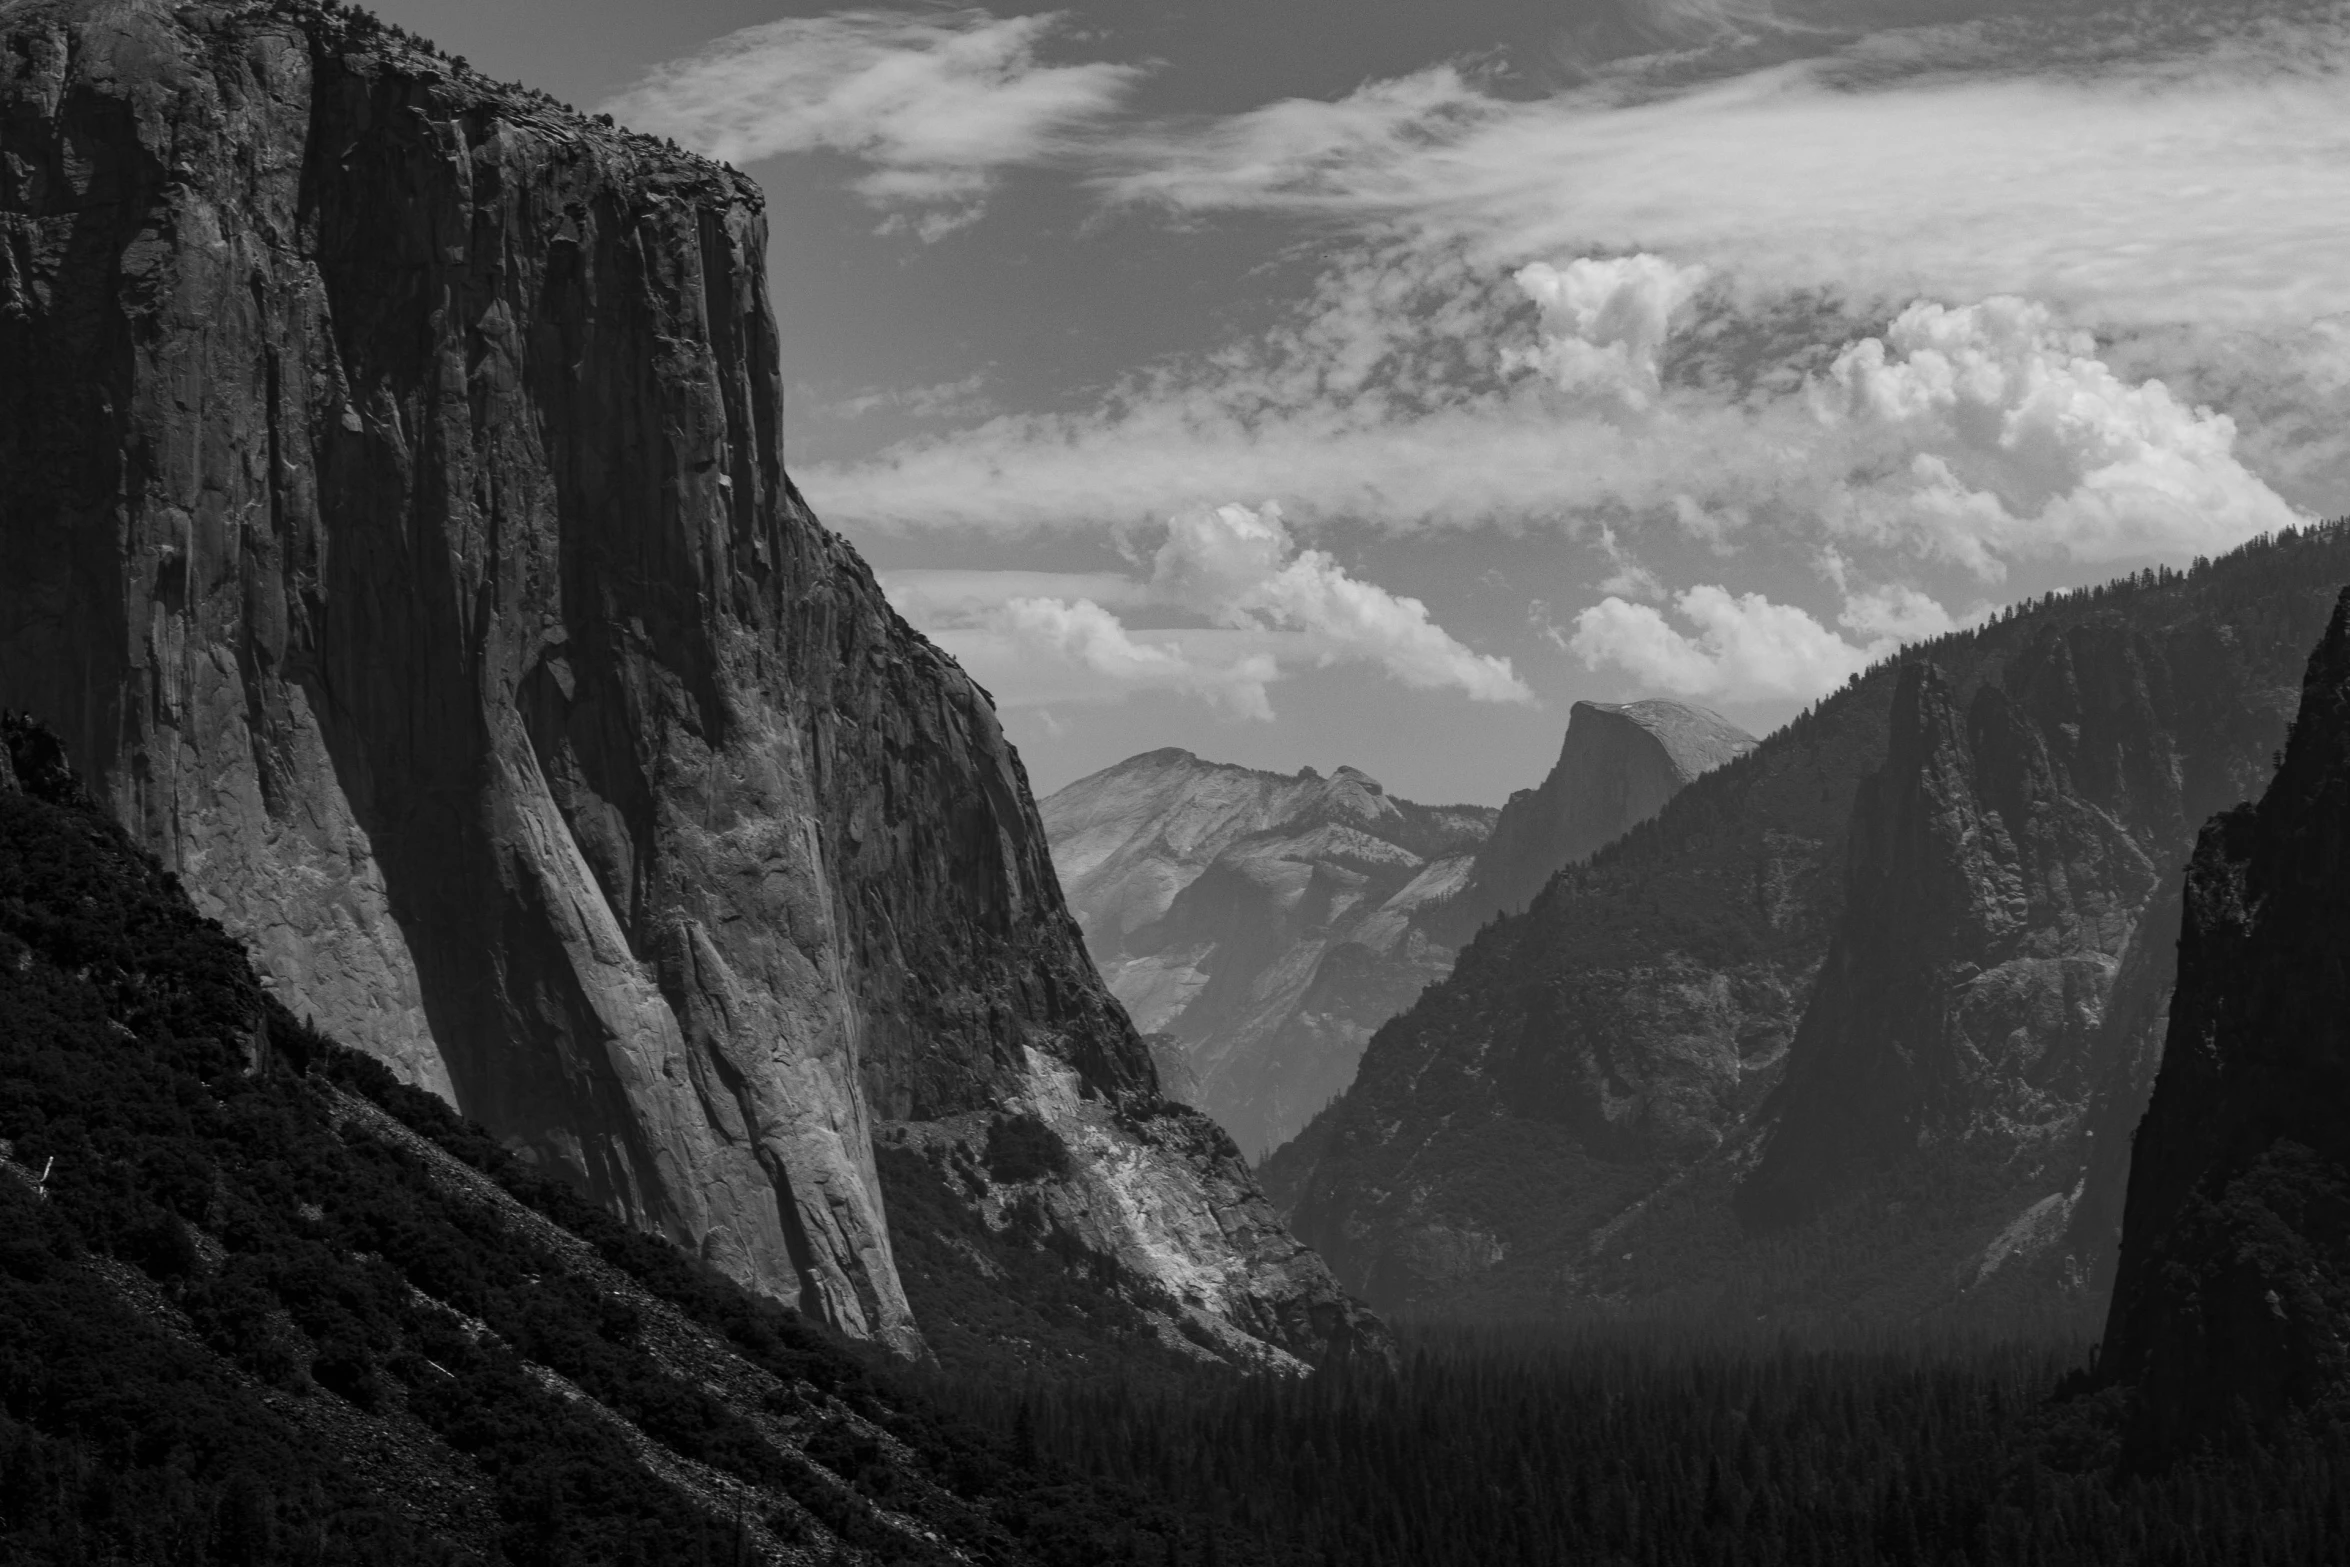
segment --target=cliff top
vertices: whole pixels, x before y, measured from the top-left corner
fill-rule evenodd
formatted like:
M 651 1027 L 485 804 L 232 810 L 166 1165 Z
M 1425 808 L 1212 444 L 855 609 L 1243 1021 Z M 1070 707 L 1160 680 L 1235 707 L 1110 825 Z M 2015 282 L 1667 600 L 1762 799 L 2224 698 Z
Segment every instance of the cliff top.
M 468 60 L 366 10 L 328 0 L 254 0 L 225 4 L 183 0 L 0 0 L 0 36 L 18 36 L 44 24 L 83 36 L 106 27 L 153 42 L 164 31 L 206 32 L 278 22 L 301 29 L 315 49 L 367 61 L 431 88 L 455 110 L 479 112 L 638 164 L 636 175 L 656 189 L 703 187 L 759 210 L 765 199 L 757 183 L 731 167 L 658 137 L 620 125 L 608 114 L 589 114 L 521 82 L 499 81 L 473 69 Z M 168 51 L 112 51 L 102 77 L 121 86 L 173 82 L 176 56 Z
M 1576 721 L 1586 712 L 1631 722 L 1650 735 L 1663 747 L 1675 768 L 1688 780 L 1748 752 L 1759 743 L 1756 738 L 1710 709 L 1665 699 L 1646 699 L 1620 705 L 1577 700 L 1570 712 L 1569 735 L 1573 735 Z

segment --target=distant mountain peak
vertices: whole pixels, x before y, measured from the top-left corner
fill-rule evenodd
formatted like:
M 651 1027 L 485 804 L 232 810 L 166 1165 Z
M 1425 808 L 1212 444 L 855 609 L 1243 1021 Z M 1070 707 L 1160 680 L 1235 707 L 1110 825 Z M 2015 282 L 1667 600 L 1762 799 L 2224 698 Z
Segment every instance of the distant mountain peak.
M 1657 813 L 1676 792 L 1697 777 L 1753 749 L 1756 739 L 1710 710 L 1663 698 L 1618 704 L 1579 700 L 1572 705 L 1558 760 L 1540 787 L 1512 794 L 1466 883 L 1443 915 L 1445 934 L 1457 944 L 1495 914 L 1522 910 L 1560 868 L 1583 859 Z
M 1368 1033 L 1448 968 L 1452 950 L 1429 939 L 1415 916 L 1456 886 L 1497 813 L 1482 806 L 1427 806 L 1396 798 L 1358 766 L 1280 774 L 1153 752 L 1070 783 L 1039 805 L 1057 867 L 1094 959 L 1141 1029 L 1155 1037 L 1162 1081 L 1214 1115 L 1254 1154 L 1282 1141 L 1347 1081 Z

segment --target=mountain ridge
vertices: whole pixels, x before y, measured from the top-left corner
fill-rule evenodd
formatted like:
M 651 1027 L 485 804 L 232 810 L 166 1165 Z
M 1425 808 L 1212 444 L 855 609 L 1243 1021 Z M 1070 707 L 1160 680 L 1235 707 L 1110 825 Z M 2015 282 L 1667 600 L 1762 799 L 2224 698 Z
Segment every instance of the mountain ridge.
M 1077 919 L 1104 977 L 1157 1049 L 1190 1080 L 1191 1101 L 1215 1116 L 1251 1155 L 1261 1153 L 1343 1085 L 1367 1029 L 1437 972 L 1448 955 L 1411 928 L 1412 912 L 1456 880 L 1495 814 L 1488 807 L 1423 806 L 1396 798 L 1356 767 L 1284 775 L 1201 760 L 1186 750 L 1167 748 L 1129 759 L 1070 784 L 1041 803 L 1039 812 Z
M 2284 730 L 2297 671 L 2327 607 L 2310 582 L 2350 575 L 2350 534 L 2334 523 L 2263 539 L 2186 574 L 2164 569 L 2018 606 L 1979 630 L 1936 640 L 1854 679 L 1756 748 L 1682 791 L 1654 818 L 1555 878 L 1525 913 L 1489 924 L 1463 952 L 1452 976 L 1376 1035 L 1352 1090 L 1263 1168 L 1269 1192 L 1351 1286 L 1391 1311 L 1518 1314 L 1649 1308 L 1911 1316 L 1967 1299 L 2081 1314 L 2110 1276 L 2110 1240 L 2075 1229 L 2074 1217 L 2111 1211 L 2112 1164 L 2089 1151 L 2144 1100 L 2148 1020 L 2159 1015 L 2160 954 L 2132 962 L 2135 937 L 2161 881 L 2145 857 L 2185 852 L 2184 822 L 2249 786 Z M 2012 972 L 2054 976 L 2026 1009 L 2028 1050 L 2069 1074 L 2055 1096 L 2022 1065 L 1974 1075 L 1986 1094 L 2039 1094 L 2040 1110 L 1951 1121 L 1937 1167 L 1864 1157 L 1865 1181 L 1825 1186 L 1816 1217 L 1774 1235 L 1740 1220 L 1734 1201 L 1800 1086 L 1792 1049 L 1812 1019 L 1815 980 L 1841 930 L 1867 934 L 1845 897 L 1854 844 L 1872 841 L 1861 781 L 1886 767 L 1896 688 L 1918 662 L 1938 663 L 1958 709 L 2016 740 L 1948 753 L 2012 820 L 2027 894 L 2019 939 L 2057 943 Z M 2130 1025 L 2103 1032 L 2104 1002 L 2126 968 Z M 2085 1012 L 2064 1011 L 2064 973 L 2086 977 Z M 2016 793 L 1997 779 L 2061 781 L 2053 794 Z M 2047 839 L 2041 808 L 2086 825 Z M 1924 909 L 1887 906 L 1922 941 Z M 2084 866 L 2075 914 L 2067 854 Z

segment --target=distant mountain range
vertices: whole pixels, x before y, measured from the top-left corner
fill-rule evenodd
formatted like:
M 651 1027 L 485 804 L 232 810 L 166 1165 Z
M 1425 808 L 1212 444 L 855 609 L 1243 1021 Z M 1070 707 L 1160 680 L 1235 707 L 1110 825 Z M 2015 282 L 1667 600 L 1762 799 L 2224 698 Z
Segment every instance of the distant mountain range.
M 1673 798 L 1662 812 L 1475 937 L 1448 978 L 1375 1035 L 1351 1089 L 1265 1165 L 1267 1189 L 1350 1287 L 1392 1310 L 1514 1316 L 1625 1310 L 1887 1321 L 1945 1310 L 2099 1312 L 2112 1276 L 2130 1141 L 2161 1053 L 2178 920 L 2177 875 L 2203 818 L 2264 786 L 2299 697 L 2301 670 L 2350 567 L 2350 530 L 2332 525 L 2258 541 L 2223 559 L 2020 606 L 1988 625 L 1908 650 Z
M 1575 703 L 1558 762 L 1540 788 L 1518 791 L 1503 808 L 1420 805 L 1394 798 L 1356 768 L 1288 776 L 1205 761 L 1176 748 L 1138 756 L 1064 787 L 1039 806 L 1067 898 L 1106 981 L 1151 1041 L 1168 1090 L 1211 1112 L 1253 1157 L 1279 1146 L 1350 1082 L 1370 1034 L 1450 969 L 1458 943 L 1494 914 L 1520 906 L 1552 873 L 1646 819 L 1693 777 L 1752 748 L 1753 740 L 1709 711 L 1655 700 L 1621 706 Z

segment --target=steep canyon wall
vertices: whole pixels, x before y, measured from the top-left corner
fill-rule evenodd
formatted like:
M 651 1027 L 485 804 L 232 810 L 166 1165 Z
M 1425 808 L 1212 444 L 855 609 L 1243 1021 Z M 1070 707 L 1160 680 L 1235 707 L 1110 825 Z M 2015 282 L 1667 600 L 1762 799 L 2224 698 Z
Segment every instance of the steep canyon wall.
M 46 715 L 103 798 L 234 934 L 287 1005 L 430 1087 L 602 1201 L 851 1332 L 917 1343 L 874 1148 L 974 1141 L 1004 1113 L 1041 1118 L 1075 1156 L 1045 1204 L 1150 1296 L 1238 1354 L 1317 1354 L 1363 1323 L 1266 1207 L 1227 1143 L 1159 1101 L 1148 1054 L 1090 966 L 1059 893 L 1024 775 L 983 692 L 891 612 L 861 561 L 816 522 L 785 475 L 761 193 L 738 173 L 475 75 L 358 15 L 306 6 L 20 0 L 0 13 L 0 702 Z

